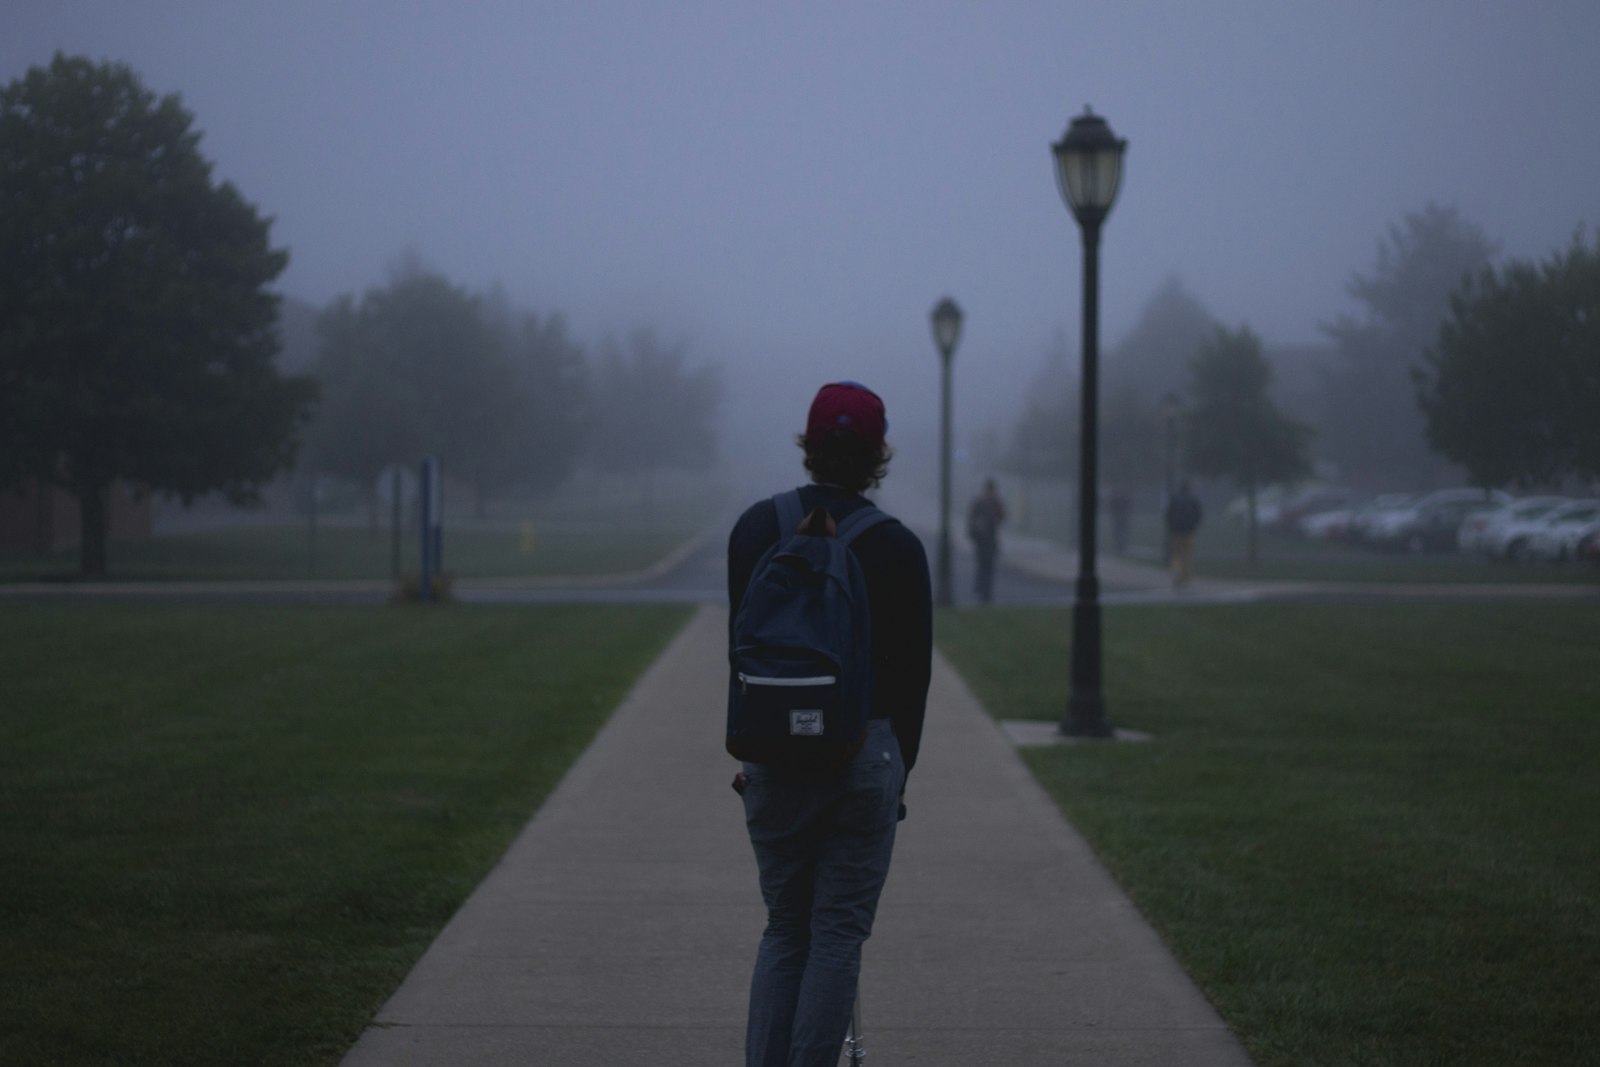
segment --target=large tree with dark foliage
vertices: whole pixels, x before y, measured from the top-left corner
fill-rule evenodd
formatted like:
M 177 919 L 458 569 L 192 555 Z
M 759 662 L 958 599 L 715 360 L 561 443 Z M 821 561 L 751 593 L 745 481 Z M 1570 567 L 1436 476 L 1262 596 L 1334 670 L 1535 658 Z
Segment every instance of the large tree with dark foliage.
M 1391 228 L 1379 247 L 1376 267 L 1370 275 L 1356 275 L 1347 290 L 1361 306 L 1360 317 L 1343 315 L 1321 328 L 1335 346 L 1336 360 L 1325 369 L 1320 434 L 1322 451 L 1353 481 L 1374 485 L 1397 483 L 1411 488 L 1438 480 L 1440 464 L 1429 450 L 1410 377 L 1450 310 L 1449 297 L 1466 277 L 1483 269 L 1497 252 L 1495 243 L 1454 209 L 1431 204 Z
M 281 376 L 274 364 L 278 297 L 266 289 L 287 263 L 286 253 L 269 245 L 269 225 L 230 183 L 214 181 L 191 116 L 174 94 L 157 98 L 128 66 L 60 55 L 0 89 L 0 483 L 32 478 L 62 486 L 79 500 L 82 516 L 81 570 L 101 574 L 106 567 L 106 491 L 117 480 L 190 499 L 215 490 L 240 503 L 258 499 L 260 486 L 293 460 L 298 429 L 316 392 L 310 379 Z
M 1486 269 L 1462 285 L 1451 298 L 1450 310 L 1414 379 L 1430 442 L 1441 453 L 1465 467 L 1476 484 L 1489 487 L 1512 483 L 1527 486 L 1556 483 L 1565 478 L 1600 479 L 1600 238 L 1590 247 L 1579 235 L 1566 250 L 1539 264 L 1515 261 L 1498 270 Z
M 1255 502 L 1258 490 L 1270 484 L 1295 480 L 1310 473 L 1308 429 L 1280 412 L 1270 394 L 1273 370 L 1263 353 L 1260 340 L 1246 325 L 1235 331 L 1220 327 L 1190 362 L 1189 396 L 1184 417 L 1187 468 L 1198 475 L 1230 478 L 1247 495 L 1248 559 L 1254 564 L 1260 555 Z

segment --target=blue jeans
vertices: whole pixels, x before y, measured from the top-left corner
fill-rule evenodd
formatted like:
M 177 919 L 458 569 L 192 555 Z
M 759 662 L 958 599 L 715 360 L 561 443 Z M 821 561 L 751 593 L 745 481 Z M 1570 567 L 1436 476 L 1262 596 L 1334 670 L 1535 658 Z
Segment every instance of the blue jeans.
M 867 740 L 843 778 L 827 784 L 796 784 L 775 780 L 765 767 L 746 763 L 745 814 L 768 916 L 752 979 L 746 1042 L 746 1067 L 832 1067 L 838 1062 L 856 994 L 862 944 L 870 934 L 880 893 L 887 877 L 897 822 L 898 798 L 905 781 L 904 763 L 889 719 L 873 719 L 869 724 Z

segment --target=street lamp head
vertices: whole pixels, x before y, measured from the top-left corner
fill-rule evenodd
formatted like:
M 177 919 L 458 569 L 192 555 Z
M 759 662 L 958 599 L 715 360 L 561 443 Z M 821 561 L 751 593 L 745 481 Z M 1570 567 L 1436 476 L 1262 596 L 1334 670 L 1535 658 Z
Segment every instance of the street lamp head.
M 1063 199 L 1081 224 L 1098 223 L 1107 215 L 1118 193 L 1122 170 L 1122 162 L 1127 142 L 1115 137 L 1105 120 L 1086 107 L 1083 114 L 1073 119 L 1061 140 L 1052 145 L 1057 182 Z
M 947 359 L 951 356 L 959 339 L 963 316 L 961 310 L 951 298 L 945 297 L 936 305 L 931 314 L 934 338 L 942 356 Z

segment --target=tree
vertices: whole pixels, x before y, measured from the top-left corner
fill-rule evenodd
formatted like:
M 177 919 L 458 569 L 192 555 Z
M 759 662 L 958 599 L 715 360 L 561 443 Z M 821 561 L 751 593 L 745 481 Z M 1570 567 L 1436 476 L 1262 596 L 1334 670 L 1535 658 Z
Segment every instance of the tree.
M 569 337 L 565 320 L 559 313 L 542 317 L 515 309 L 501 291 L 489 295 L 484 308 L 491 327 L 501 334 L 511 364 L 517 413 L 501 453 L 512 461 L 495 471 L 500 479 L 497 489 L 515 483 L 537 494 L 551 490 L 569 477 L 590 442 L 590 425 L 593 415 L 588 368 L 584 348 Z
M 665 468 L 700 469 L 709 466 L 715 457 L 716 438 L 714 421 L 721 394 L 721 378 L 714 367 L 688 368 L 684 343 L 664 344 L 647 328 L 630 333 L 625 346 L 610 338 L 603 343 L 596 371 L 594 396 L 597 428 L 591 440 L 590 455 L 599 470 L 642 475 L 647 501 L 650 497 L 656 473 Z
M 28 477 L 61 486 L 78 499 L 82 518 L 81 571 L 98 575 L 106 569 L 106 492 L 121 479 L 144 491 L 170 491 L 185 501 L 218 490 L 237 503 L 254 502 L 263 483 L 291 463 L 316 387 L 308 378 L 282 376 L 274 366 L 278 297 L 265 288 L 286 266 L 287 254 L 269 246 L 269 225 L 229 182 L 215 183 L 191 116 L 174 94 L 156 98 L 129 67 L 57 54 L 48 67 L 35 67 L 0 91 L 0 479 L 10 485 Z
M 513 439 L 523 412 L 504 338 L 485 322 L 479 299 L 436 274 L 411 266 L 382 288 L 369 290 L 358 303 L 346 295 L 330 305 L 318 322 L 321 343 L 317 365 L 325 396 L 313 438 L 318 463 L 329 472 L 361 485 L 371 501 L 377 475 L 391 463 L 414 461 L 424 454 L 438 455 L 445 470 L 474 485 L 479 509 L 490 493 L 503 486 L 519 455 Z
M 1177 276 L 1169 276 L 1142 307 L 1137 322 L 1109 353 L 1104 361 L 1106 386 L 1112 396 L 1120 388 L 1135 388 L 1146 404 L 1154 404 L 1157 398 L 1181 387 L 1187 363 L 1197 349 L 1217 328 L 1218 322 L 1184 286 Z
M 1011 441 L 1005 457 L 1005 469 L 1024 477 L 1058 478 L 1067 476 L 1075 467 L 1078 453 L 1079 394 L 1072 345 L 1064 332 L 1057 331 L 1044 351 L 1040 366 L 1028 383 L 1021 403 L 1022 413 L 1013 425 Z
M 1324 450 L 1351 479 L 1378 485 L 1399 475 L 1409 484 L 1424 484 L 1437 478 L 1437 463 L 1428 449 L 1422 419 L 1414 401 L 1409 372 L 1436 337 L 1449 308 L 1449 297 L 1464 278 L 1483 269 L 1498 251 L 1495 244 L 1475 225 L 1463 219 L 1456 210 L 1431 204 L 1392 227 L 1379 246 L 1377 264 L 1371 275 L 1353 277 L 1347 291 L 1363 307 L 1360 319 L 1345 315 L 1321 327 L 1336 348 L 1336 362 L 1324 370 L 1321 429 Z
M 1156 404 L 1149 401 L 1142 392 L 1129 383 L 1112 389 L 1104 404 L 1101 418 L 1100 463 L 1105 484 L 1127 491 L 1134 486 L 1161 481 L 1164 469 L 1164 426 Z
M 1202 476 L 1231 478 L 1245 493 L 1247 502 L 1249 563 L 1259 559 L 1259 543 L 1255 504 L 1257 491 L 1267 485 L 1301 478 L 1310 472 L 1308 449 L 1310 431 L 1280 412 L 1270 397 L 1272 367 L 1264 356 L 1259 338 L 1245 325 L 1234 332 L 1220 326 L 1190 362 L 1189 403 L 1184 417 L 1187 468 Z
M 1600 237 L 1591 248 L 1578 234 L 1567 249 L 1541 264 L 1513 262 L 1498 271 L 1488 267 L 1452 294 L 1449 315 L 1413 377 L 1417 399 L 1426 420 L 1428 440 L 1436 450 L 1465 467 L 1475 483 L 1487 488 L 1514 482 L 1523 487 L 1556 482 L 1567 476 L 1600 479 Z

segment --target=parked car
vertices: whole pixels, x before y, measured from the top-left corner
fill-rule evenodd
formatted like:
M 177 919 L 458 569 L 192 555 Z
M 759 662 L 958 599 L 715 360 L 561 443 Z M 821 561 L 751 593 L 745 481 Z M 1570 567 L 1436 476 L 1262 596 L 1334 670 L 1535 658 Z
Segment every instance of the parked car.
M 1542 518 L 1554 509 L 1570 502 L 1569 498 L 1556 496 L 1521 498 L 1499 511 L 1487 513 L 1488 520 L 1469 541 L 1467 523 L 1463 525 L 1459 546 L 1465 551 L 1477 551 L 1492 559 L 1512 558 L 1508 548 L 1513 541 L 1522 540 L 1519 551 L 1526 548 L 1525 541 L 1534 531 Z
M 1296 530 L 1301 536 L 1315 540 L 1343 540 L 1348 537 L 1352 521 L 1360 510 L 1359 505 L 1323 511 L 1304 516 L 1297 521 Z
M 1412 493 L 1389 493 L 1379 495 L 1354 509 L 1346 525 L 1345 536 L 1348 541 L 1365 542 L 1369 539 L 1369 530 L 1375 525 L 1383 521 L 1386 516 L 1410 507 L 1419 499 L 1419 495 Z
M 1579 500 L 1548 513 L 1543 523 L 1530 537 L 1528 549 L 1531 558 L 1555 561 L 1563 561 L 1577 557 L 1579 544 L 1600 529 L 1600 500 Z
M 1281 502 L 1275 509 L 1270 522 L 1263 520 L 1263 525 L 1287 532 L 1300 532 L 1299 525 L 1302 519 L 1325 512 L 1348 508 L 1357 498 L 1355 491 L 1341 487 L 1319 486 L 1302 490 Z
M 1457 538 L 1457 546 L 1463 553 L 1479 553 L 1483 532 L 1497 522 L 1508 516 L 1516 505 L 1512 503 L 1474 513 L 1465 518 L 1458 529 Z
M 1456 547 L 1459 527 L 1466 517 L 1477 512 L 1492 510 L 1511 502 L 1511 496 L 1500 490 L 1469 489 L 1440 490 L 1427 494 L 1410 507 L 1381 515 L 1367 527 L 1367 541 L 1377 547 L 1415 552 L 1452 549 Z

